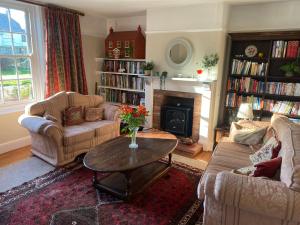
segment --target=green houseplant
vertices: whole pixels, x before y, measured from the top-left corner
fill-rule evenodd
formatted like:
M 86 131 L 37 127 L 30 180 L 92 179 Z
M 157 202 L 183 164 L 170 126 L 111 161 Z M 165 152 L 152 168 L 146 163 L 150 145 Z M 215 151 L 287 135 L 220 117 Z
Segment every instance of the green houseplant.
M 207 70 L 208 74 L 208 78 L 210 78 L 211 74 L 211 70 L 218 64 L 219 58 L 218 54 L 217 53 L 213 53 L 215 54 L 205 55 L 202 60 L 202 65 L 203 69 Z
M 143 67 L 144 71 L 144 74 L 148 76 L 149 75 L 151 75 L 151 72 L 154 67 L 154 63 L 151 61 L 147 62 L 146 62 Z
M 300 67 L 297 61 L 295 61 L 284 65 L 280 67 L 280 71 L 281 70 L 285 72 L 285 76 L 287 77 L 291 77 L 294 76 L 295 72 L 296 73 L 300 74 Z

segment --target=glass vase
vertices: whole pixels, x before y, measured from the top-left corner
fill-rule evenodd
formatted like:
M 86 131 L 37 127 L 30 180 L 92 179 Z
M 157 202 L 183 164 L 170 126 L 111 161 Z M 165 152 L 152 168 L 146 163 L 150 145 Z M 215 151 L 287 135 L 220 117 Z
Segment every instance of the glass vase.
M 138 144 L 136 143 L 136 139 L 137 133 L 139 129 L 139 127 L 134 127 L 136 128 L 132 128 L 130 131 L 131 143 L 129 144 L 129 148 L 134 149 L 138 148 Z

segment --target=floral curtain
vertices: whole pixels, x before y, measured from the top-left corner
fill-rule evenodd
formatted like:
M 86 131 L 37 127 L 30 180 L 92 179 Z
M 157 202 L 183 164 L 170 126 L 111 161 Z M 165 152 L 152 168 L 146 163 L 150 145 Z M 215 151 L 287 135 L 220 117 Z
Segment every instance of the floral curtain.
M 45 8 L 45 29 L 46 51 L 46 98 L 60 91 L 75 91 L 83 94 L 87 94 L 87 85 L 82 50 L 82 44 L 80 26 L 79 15 L 68 12 L 61 9 L 53 8 Z

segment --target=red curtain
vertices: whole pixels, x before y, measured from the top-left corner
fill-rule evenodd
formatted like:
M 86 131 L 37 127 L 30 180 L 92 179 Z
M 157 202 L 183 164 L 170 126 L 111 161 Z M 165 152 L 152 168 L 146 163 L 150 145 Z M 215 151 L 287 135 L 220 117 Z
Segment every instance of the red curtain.
M 52 8 L 45 8 L 45 29 L 46 51 L 46 98 L 60 91 L 75 91 L 83 94 L 87 94 L 87 86 L 84 63 L 83 61 L 82 46 L 81 33 L 80 28 L 79 15 L 70 13 L 60 9 Z

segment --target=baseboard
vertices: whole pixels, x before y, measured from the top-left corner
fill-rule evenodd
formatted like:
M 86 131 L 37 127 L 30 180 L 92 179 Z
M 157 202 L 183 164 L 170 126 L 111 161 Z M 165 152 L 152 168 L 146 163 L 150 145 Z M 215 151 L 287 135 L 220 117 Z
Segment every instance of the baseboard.
M 26 136 L 18 139 L 3 143 L 0 144 L 0 154 L 2 154 L 19 148 L 27 146 L 31 144 L 31 140 L 30 136 Z

